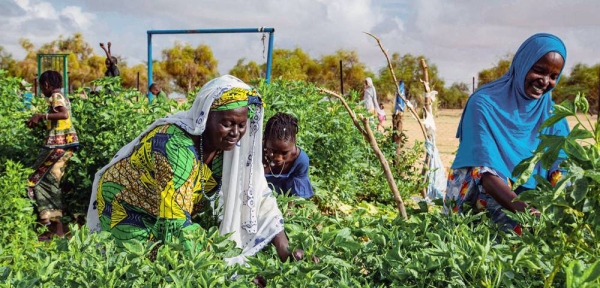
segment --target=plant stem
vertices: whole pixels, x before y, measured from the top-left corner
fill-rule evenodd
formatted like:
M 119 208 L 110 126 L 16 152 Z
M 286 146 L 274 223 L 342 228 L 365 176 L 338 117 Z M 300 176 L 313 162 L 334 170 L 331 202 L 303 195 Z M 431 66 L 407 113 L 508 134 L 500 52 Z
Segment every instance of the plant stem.
M 581 228 L 581 225 L 578 225 L 568 237 L 563 247 L 566 247 L 561 252 L 561 254 L 557 260 L 556 261 L 553 269 L 551 273 L 547 279 L 546 278 L 544 288 L 548 288 L 551 287 L 554 278 L 560 269 L 562 265 L 562 262 L 566 254 L 565 251 L 567 247 L 571 244 L 573 237 L 578 233 Z

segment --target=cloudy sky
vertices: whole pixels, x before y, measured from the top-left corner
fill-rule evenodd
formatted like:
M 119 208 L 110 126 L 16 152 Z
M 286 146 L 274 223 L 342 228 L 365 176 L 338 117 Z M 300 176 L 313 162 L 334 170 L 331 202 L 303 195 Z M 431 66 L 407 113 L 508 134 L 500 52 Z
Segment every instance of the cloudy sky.
M 147 60 L 146 30 L 220 28 L 275 27 L 274 47 L 290 49 L 300 47 L 314 58 L 343 49 L 357 50 L 360 58 L 374 72 L 386 65 L 385 59 L 375 41 L 362 32 L 367 31 L 379 36 L 389 52 L 409 53 L 428 57 L 436 65 L 448 85 L 455 81 L 469 83 L 478 71 L 490 67 L 508 53 L 514 52 L 527 37 L 537 32 L 550 32 L 562 38 L 568 49 L 567 73 L 573 64 L 582 62 L 591 65 L 600 63 L 600 1 L 596 0 L 521 0 L 465 0 L 455 1 L 433 0 L 414 1 L 406 0 L 232 0 L 101 0 L 0 0 L 0 11 L 4 12 L 0 20 L 0 45 L 21 60 L 25 53 L 17 42 L 21 38 L 28 38 L 37 46 L 55 39 L 60 35 L 68 36 L 80 31 L 88 42 L 93 43 L 96 53 L 103 53 L 96 43 L 111 41 L 113 53 L 123 56 L 130 65 Z M 193 45 L 206 44 L 212 48 L 223 75 L 241 58 L 264 62 L 263 47 L 260 34 L 202 34 L 198 35 L 160 35 L 153 38 L 154 59 L 161 59 L 160 51 L 173 45 L 174 41 L 179 40 Z

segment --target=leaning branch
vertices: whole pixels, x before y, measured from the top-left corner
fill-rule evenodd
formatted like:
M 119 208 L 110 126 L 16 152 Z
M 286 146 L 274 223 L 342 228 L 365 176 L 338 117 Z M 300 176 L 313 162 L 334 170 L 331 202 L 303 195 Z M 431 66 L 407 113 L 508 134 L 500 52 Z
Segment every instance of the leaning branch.
M 401 197 L 387 161 L 377 143 L 369 124 L 369 119 L 360 115 L 363 125 L 361 126 L 359 121 L 352 109 L 348 105 L 343 97 L 336 93 L 327 89 L 321 88 L 319 90 L 332 96 L 340 100 L 347 110 L 354 124 L 360 132 L 368 141 L 379 160 L 385 173 L 387 181 L 389 185 L 395 200 L 398 209 L 404 219 L 407 219 L 406 209 L 403 201 Z
M 405 97 L 399 93 L 400 88 L 399 90 L 398 82 L 396 77 L 389 57 L 386 51 L 383 47 L 379 38 L 371 33 L 365 32 L 364 33 L 374 38 L 377 42 L 379 46 L 386 58 L 387 59 L 388 67 L 391 73 L 394 80 L 394 84 L 396 88 L 398 94 L 405 102 L 407 107 L 413 116 L 417 121 L 421 129 L 425 139 L 427 140 L 428 136 L 425 128 L 422 122 L 418 116 L 418 115 Z

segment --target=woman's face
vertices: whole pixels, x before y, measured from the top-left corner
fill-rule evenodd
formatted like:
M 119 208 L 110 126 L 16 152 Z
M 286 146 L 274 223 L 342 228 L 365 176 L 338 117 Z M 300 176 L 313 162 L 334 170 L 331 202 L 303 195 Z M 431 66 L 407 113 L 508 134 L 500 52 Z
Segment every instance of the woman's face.
M 281 139 L 269 139 L 265 141 L 265 152 L 270 164 L 272 163 L 274 167 L 282 167 L 286 163 L 290 163 L 292 162 L 296 152 L 296 146 L 294 141 Z
M 549 52 L 537 61 L 528 72 L 525 78 L 525 85 L 524 89 L 526 94 L 533 99 L 538 99 L 545 93 L 555 87 L 559 75 L 564 65 L 564 60 L 561 55 L 555 52 Z
M 203 134 L 203 141 L 206 141 L 206 147 L 218 150 L 228 151 L 233 149 L 241 138 L 245 134 L 248 116 L 248 107 L 240 107 L 235 109 L 223 111 L 211 111 L 208 117 L 205 131 Z

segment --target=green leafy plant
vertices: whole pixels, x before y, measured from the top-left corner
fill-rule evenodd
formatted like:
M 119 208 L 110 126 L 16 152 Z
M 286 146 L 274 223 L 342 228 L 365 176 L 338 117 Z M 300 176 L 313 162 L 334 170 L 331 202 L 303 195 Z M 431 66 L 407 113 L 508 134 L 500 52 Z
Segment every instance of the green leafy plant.
M 598 284 L 600 273 L 595 273 L 593 278 L 576 272 L 595 265 L 599 249 L 598 234 L 600 230 L 600 220 L 595 213 L 600 207 L 599 185 L 600 181 L 600 127 L 597 122 L 592 124 L 588 114 L 589 105 L 584 95 L 578 94 L 573 102 L 567 101 L 555 106 L 554 115 L 542 124 L 542 128 L 550 126 L 566 117 L 574 117 L 578 122 L 567 136 L 541 135 L 541 142 L 532 156 L 518 165 L 513 174 L 520 175 L 516 185 L 519 185 L 528 179 L 537 165 L 541 165 L 547 169 L 557 160 L 562 150 L 567 156 L 560 166 L 566 171 L 554 187 L 544 177 L 535 176 L 539 186 L 534 190 L 522 193 L 518 198 L 535 206 L 541 213 L 540 219 L 519 219 L 531 223 L 533 237 L 524 237 L 528 241 L 539 241 L 552 247 L 553 251 L 545 255 L 552 264 L 552 270 L 547 276 L 545 286 L 550 287 L 558 278 L 561 283 L 565 278 L 565 263 L 575 261 L 580 264 L 570 264 L 569 282 L 583 284 L 581 277 L 585 278 L 587 282 Z

